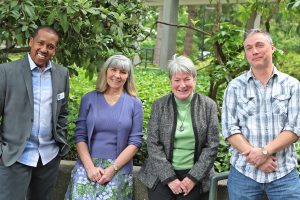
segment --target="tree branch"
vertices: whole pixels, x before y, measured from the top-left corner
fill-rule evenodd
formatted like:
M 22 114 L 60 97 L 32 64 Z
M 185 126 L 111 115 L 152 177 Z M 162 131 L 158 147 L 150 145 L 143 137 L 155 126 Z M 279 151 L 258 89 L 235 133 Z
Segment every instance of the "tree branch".
M 27 52 L 31 49 L 28 47 L 21 47 L 19 48 L 8 48 L 0 49 L 0 54 L 5 53 L 20 53 Z
M 175 27 L 180 28 L 186 28 L 194 30 L 198 32 L 201 32 L 202 34 L 211 36 L 211 34 L 207 32 L 202 30 L 203 29 L 199 29 L 191 26 L 185 25 L 179 25 L 167 23 L 166 22 L 156 21 L 156 23 L 158 23 L 166 25 Z

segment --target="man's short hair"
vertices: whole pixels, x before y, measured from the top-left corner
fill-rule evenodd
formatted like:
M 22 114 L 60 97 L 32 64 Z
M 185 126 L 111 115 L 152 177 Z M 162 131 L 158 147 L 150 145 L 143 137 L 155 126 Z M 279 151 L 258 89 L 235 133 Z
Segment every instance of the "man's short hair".
M 59 36 L 56 30 L 50 26 L 44 25 L 46 26 L 41 26 L 36 29 L 31 36 L 32 38 L 36 37 L 39 31 L 43 29 L 43 30 L 47 30 L 45 31 L 55 34 L 59 39 Z
M 261 29 L 257 28 L 253 29 L 252 29 L 247 33 L 246 34 L 245 40 L 249 37 L 257 33 L 260 33 L 264 35 L 270 44 L 271 45 L 273 45 L 273 42 L 270 34 L 267 32 Z

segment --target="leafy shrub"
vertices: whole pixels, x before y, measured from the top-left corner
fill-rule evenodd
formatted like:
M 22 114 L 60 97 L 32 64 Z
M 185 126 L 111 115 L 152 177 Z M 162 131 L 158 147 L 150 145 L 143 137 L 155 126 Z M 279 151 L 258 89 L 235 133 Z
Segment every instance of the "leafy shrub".
M 144 113 L 143 130 L 144 135 L 143 140 L 143 144 L 141 148 L 136 155 L 134 159 L 134 165 L 142 165 L 144 162 L 147 156 L 146 135 L 147 131 L 148 123 L 150 117 L 152 104 L 156 99 L 169 93 L 170 89 L 168 76 L 166 72 L 156 68 L 150 69 L 145 69 L 137 68 L 135 71 L 135 78 L 137 86 L 138 92 L 138 97 L 142 100 Z
M 300 58 L 299 54 L 293 53 L 288 53 L 285 58 L 282 62 L 281 66 L 279 66 L 279 70 L 288 74 L 300 80 Z
M 70 79 L 70 84 L 69 105 L 69 114 L 68 118 L 69 122 L 68 135 L 68 142 L 71 148 L 71 150 L 68 155 L 65 156 L 64 159 L 73 160 L 77 158 L 77 154 L 74 142 L 75 122 L 77 119 L 81 98 L 84 94 L 95 89 L 96 77 L 95 77 L 91 80 L 90 80 L 85 76 L 85 72 L 84 70 L 80 68 L 76 68 L 77 73 L 78 71 L 78 76 L 71 76 Z

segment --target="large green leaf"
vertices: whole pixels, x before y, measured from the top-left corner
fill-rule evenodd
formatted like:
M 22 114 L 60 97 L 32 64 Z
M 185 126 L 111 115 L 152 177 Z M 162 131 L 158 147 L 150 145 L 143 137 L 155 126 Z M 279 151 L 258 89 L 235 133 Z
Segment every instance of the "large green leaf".
M 65 13 L 63 14 L 62 15 L 60 19 L 60 23 L 62 27 L 64 32 L 66 33 L 67 32 L 69 27 L 68 18 L 66 14 Z
M 34 7 L 33 7 L 30 5 L 24 4 L 24 9 L 27 15 L 28 15 L 30 19 L 34 19 L 35 18 L 35 14 Z

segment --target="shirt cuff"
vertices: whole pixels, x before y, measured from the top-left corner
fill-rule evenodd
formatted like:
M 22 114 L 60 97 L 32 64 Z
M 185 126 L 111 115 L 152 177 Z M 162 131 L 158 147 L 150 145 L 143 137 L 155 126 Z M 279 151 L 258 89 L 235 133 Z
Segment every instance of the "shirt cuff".
M 299 138 L 300 136 L 300 128 L 298 127 L 287 126 L 282 130 L 286 131 L 290 131 L 297 135 Z
M 239 127 L 234 127 L 228 130 L 229 131 L 224 131 L 223 134 L 225 140 L 231 136 L 235 134 L 237 134 L 241 133 L 241 131 Z

